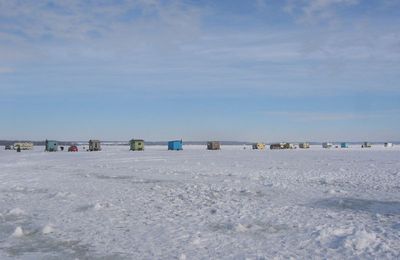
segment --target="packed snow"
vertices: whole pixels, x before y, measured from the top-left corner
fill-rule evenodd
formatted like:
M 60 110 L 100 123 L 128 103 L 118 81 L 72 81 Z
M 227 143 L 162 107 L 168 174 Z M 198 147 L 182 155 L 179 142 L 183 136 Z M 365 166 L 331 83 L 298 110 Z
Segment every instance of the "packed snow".
M 314 259 L 318 258 L 335 259 L 395 259 L 400 257 L 400 147 L 385 148 L 381 145 L 366 149 L 352 147 L 348 149 L 324 149 L 314 146 L 309 149 L 256 151 L 244 146 L 223 146 L 221 151 L 207 151 L 204 146 L 184 146 L 184 151 L 168 151 L 163 146 L 148 146 L 144 152 L 130 152 L 128 146 L 104 146 L 101 152 L 76 152 L 44 152 L 44 147 L 37 147 L 32 151 L 0 151 L 0 259 L 210 259 Z

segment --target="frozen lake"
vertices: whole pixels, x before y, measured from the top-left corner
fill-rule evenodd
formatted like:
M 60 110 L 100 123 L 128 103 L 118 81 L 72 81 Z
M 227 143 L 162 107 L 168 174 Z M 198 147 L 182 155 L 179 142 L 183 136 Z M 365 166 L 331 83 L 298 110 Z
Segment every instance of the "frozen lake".
M 148 146 L 144 152 L 130 152 L 128 146 L 103 146 L 103 152 L 45 153 L 42 147 L 20 152 L 0 150 L 0 259 L 230 259 L 258 259 L 285 258 L 302 259 L 319 258 L 396 259 L 400 258 L 400 147 L 388 148 L 374 146 L 370 149 L 353 148 L 328 150 L 316 147 L 306 150 L 255 151 L 241 146 L 222 146 L 222 151 L 207 151 L 204 146 L 184 146 L 184 151 L 174 152 L 160 146 Z

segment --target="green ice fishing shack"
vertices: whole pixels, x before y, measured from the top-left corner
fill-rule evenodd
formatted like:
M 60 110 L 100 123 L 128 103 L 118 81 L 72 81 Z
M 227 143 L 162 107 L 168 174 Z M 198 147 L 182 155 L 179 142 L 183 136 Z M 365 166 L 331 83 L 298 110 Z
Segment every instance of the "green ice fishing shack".
M 46 140 L 45 143 L 45 151 L 50 152 L 54 152 L 58 150 L 58 142 L 53 140 Z
M 130 150 L 133 151 L 143 151 L 144 149 L 144 140 L 140 139 L 134 139 L 130 140 Z

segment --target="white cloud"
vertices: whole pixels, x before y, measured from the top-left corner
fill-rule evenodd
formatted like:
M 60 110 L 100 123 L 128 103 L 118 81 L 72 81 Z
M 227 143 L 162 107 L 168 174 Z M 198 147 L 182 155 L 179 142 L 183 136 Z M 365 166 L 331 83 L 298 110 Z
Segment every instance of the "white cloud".
M 23 80 L 31 77 L 42 81 L 35 86 L 45 92 L 48 84 L 52 90 L 64 88 L 57 80 L 61 78 L 76 79 L 75 84 L 68 84 L 67 88 L 108 87 L 127 89 L 139 86 L 157 92 L 165 89 L 202 90 L 251 89 L 270 94 L 283 93 L 308 93 L 328 89 L 345 91 L 349 89 L 392 88 L 399 65 L 400 53 L 398 26 L 394 24 L 385 27 L 368 24 L 332 30 L 322 27 L 297 26 L 277 29 L 267 25 L 232 28 L 226 29 L 224 24 L 214 27 L 204 23 L 204 19 L 214 12 L 180 1 L 143 0 L 139 1 L 83 1 L 56 1 L 49 5 L 49 1 L 12 1 L 0 0 L 0 16 L 4 22 L 0 23 L 0 62 L 24 72 Z M 341 0 L 309 1 L 292 1 L 293 12 L 300 10 L 302 15 L 323 12 L 339 5 L 349 5 L 357 2 Z M 46 81 L 39 77 L 41 71 L 47 71 Z M 385 76 L 385 86 L 374 84 Z M 32 85 L 31 92 L 39 91 Z M 22 89 L 29 84 L 21 84 Z
M 336 22 L 336 12 L 337 8 L 342 7 L 348 7 L 357 5 L 359 2 L 359 0 L 297 0 L 288 0 L 283 8 L 285 12 L 298 16 L 300 22 L 304 22 L 311 23 L 323 21 L 328 21 L 332 23 Z
M 126 38 L 130 36 L 140 42 L 140 37 L 134 38 L 138 33 L 142 36 L 160 33 L 162 37 L 168 36 L 168 40 L 182 40 L 185 34 L 197 29 L 199 13 L 199 8 L 187 5 L 180 1 L 170 1 L 166 3 L 160 0 L 118 1 L 97 1 L 89 2 L 76 0 L 66 1 L 16 1 L 0 0 L 0 17 L 4 20 L 0 25 L 0 31 L 7 32 L 12 36 L 16 35 L 28 41 L 53 40 L 72 41 L 81 41 L 114 37 L 118 37 L 122 35 Z

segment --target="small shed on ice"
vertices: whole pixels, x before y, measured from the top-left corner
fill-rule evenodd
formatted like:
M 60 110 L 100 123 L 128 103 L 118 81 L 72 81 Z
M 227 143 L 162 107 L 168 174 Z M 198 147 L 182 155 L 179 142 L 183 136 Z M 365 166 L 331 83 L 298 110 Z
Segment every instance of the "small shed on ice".
M 207 143 L 207 149 L 210 150 L 220 150 L 220 142 L 218 141 L 210 141 L 208 142 Z
M 283 143 L 284 150 L 285 149 L 295 149 L 295 145 L 291 143 Z
M 130 150 L 133 151 L 143 151 L 144 149 L 144 140 L 140 139 L 134 139 L 130 140 Z
M 271 144 L 270 147 L 271 150 L 278 149 L 285 149 L 284 147 L 284 143 L 274 143 L 276 144 Z
M 68 148 L 68 152 L 78 152 L 78 147 L 76 145 L 72 145 Z
M 342 142 L 341 144 L 341 148 L 349 148 L 348 144 L 346 142 Z
M 310 148 L 310 144 L 306 142 L 304 143 L 299 143 L 299 148 L 303 149 L 307 149 Z
M 324 142 L 323 144 L 322 142 L 322 147 L 325 148 L 332 148 L 333 146 L 333 144 L 329 142 Z
M 45 151 L 49 152 L 53 152 L 58 151 L 58 142 L 53 140 L 46 140 L 45 143 Z
M 183 144 L 182 140 L 172 140 L 174 141 L 169 141 L 168 144 L 168 150 L 183 150 Z
M 384 143 L 384 147 L 393 147 L 393 143 Z
M 21 150 L 32 150 L 34 146 L 35 145 L 31 142 L 16 142 L 18 143 L 14 143 L 13 148 L 15 150 L 17 150 L 19 148 Z
M 364 148 L 371 148 L 372 147 L 370 143 L 368 142 L 364 142 L 361 147 Z
M 101 144 L 99 140 L 89 140 L 89 151 L 101 151 Z
M 265 144 L 263 143 L 254 143 L 252 146 L 253 149 L 258 150 L 264 150 L 265 148 Z

